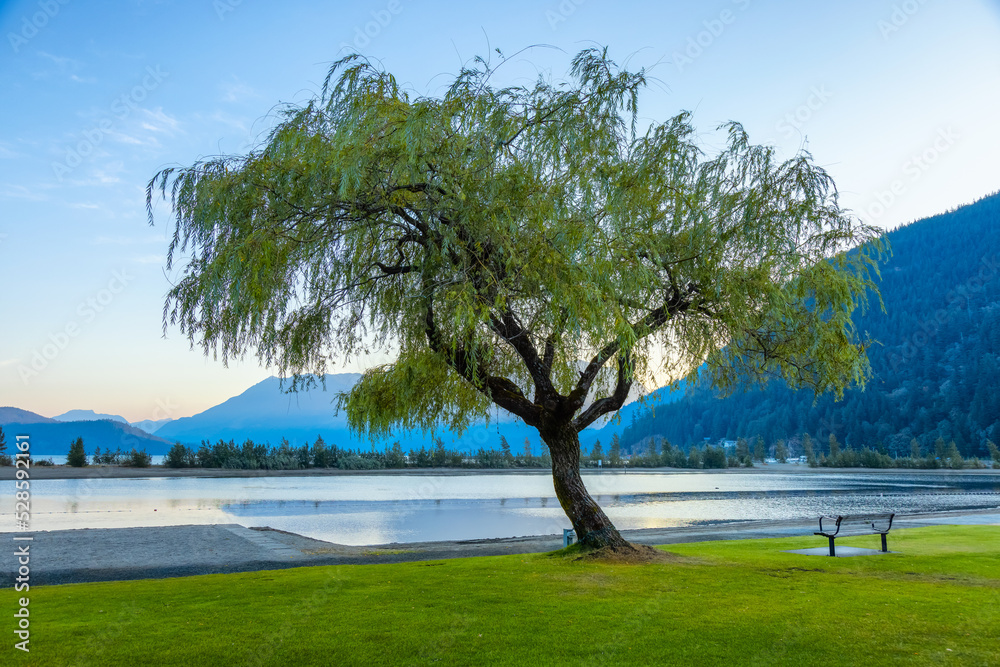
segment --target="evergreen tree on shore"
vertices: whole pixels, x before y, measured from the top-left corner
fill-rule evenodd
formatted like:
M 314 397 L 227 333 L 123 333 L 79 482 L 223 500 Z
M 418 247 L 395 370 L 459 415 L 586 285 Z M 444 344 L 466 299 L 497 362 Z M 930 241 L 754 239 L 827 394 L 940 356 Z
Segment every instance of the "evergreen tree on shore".
M 590 455 L 590 459 L 592 463 L 596 465 L 599 461 L 603 461 L 604 457 L 603 447 L 599 439 L 595 442 Z
M 1 426 L 0 429 L 0 466 L 12 465 L 13 461 L 11 456 L 7 454 L 7 447 L 5 435 Z
M 817 465 L 817 459 L 811 437 L 808 433 L 804 433 L 802 437 L 802 445 L 804 453 L 807 458 L 807 462 L 809 466 L 814 467 Z
M 88 465 L 87 457 L 85 452 L 83 438 L 79 437 L 72 442 L 67 457 L 67 464 L 73 467 L 83 467 Z
M 788 455 L 788 449 L 786 444 L 784 440 L 778 440 L 775 445 L 775 457 L 779 463 L 786 463 Z
M 621 448 L 620 439 L 616 433 L 612 438 L 609 454 L 609 465 L 612 467 L 620 467 L 622 463 L 621 452 Z
M 513 464 L 514 460 L 509 443 L 503 435 L 501 435 L 500 438 L 501 453 L 506 464 L 511 465 Z

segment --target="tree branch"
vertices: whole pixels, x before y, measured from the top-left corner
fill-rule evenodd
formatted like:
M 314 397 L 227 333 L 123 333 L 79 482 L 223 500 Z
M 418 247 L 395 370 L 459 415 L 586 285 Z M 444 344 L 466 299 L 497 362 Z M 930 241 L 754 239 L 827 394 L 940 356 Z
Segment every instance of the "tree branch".
M 561 308 L 559 325 L 549 333 L 546 339 L 543 360 L 547 375 L 551 378 L 551 373 L 556 351 L 556 343 L 565 326 L 568 316 L 568 312 L 565 308 Z
M 551 381 L 549 368 L 539 356 L 535 347 L 528 334 L 512 312 L 508 308 L 500 318 L 493 313 L 490 314 L 492 329 L 515 350 L 522 359 L 535 385 L 535 402 L 539 403 L 555 398 L 556 393 Z
M 478 391 L 499 406 L 521 418 L 526 423 L 533 426 L 538 423 L 541 410 L 526 398 L 520 388 L 507 378 L 489 375 L 483 371 L 483 364 L 477 353 L 471 352 L 464 346 L 456 347 L 453 353 L 449 352 L 434 322 L 432 302 L 428 297 L 426 307 L 425 330 L 429 346 L 435 352 L 441 355 L 449 365 L 455 371 Z
M 596 401 L 572 422 L 573 427 L 579 432 L 588 426 L 601 416 L 619 409 L 623 406 L 632 385 L 634 368 L 631 353 L 626 352 L 618 359 L 618 375 L 616 387 L 611 396 L 603 398 Z
M 695 304 L 693 297 L 699 294 L 697 286 L 691 284 L 683 294 L 676 289 L 667 301 L 661 306 L 650 312 L 641 320 L 631 325 L 637 340 L 644 338 L 658 330 L 674 316 L 687 310 Z M 580 379 L 568 398 L 570 408 L 575 411 L 582 406 L 593 383 L 602 368 L 621 348 L 620 341 L 616 340 L 609 343 L 596 354 L 581 374 Z

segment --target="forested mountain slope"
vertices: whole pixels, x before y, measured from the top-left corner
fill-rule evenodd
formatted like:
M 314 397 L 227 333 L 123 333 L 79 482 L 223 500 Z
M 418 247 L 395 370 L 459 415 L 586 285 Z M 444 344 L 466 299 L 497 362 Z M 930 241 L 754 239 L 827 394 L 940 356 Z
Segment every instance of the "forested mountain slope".
M 888 233 L 892 254 L 882 266 L 881 291 L 886 313 L 874 303 L 867 314 L 856 316 L 858 330 L 878 342 L 868 350 L 874 375 L 864 391 L 852 388 L 839 403 L 827 394 L 813 406 L 814 394 L 807 390 L 795 392 L 780 384 L 719 399 L 707 386 L 690 389 L 681 401 L 640 412 L 621 433 L 625 447 L 656 434 L 682 445 L 713 439 L 762 436 L 768 444 L 808 432 L 825 445 L 830 433 L 851 446 L 883 446 L 889 453 L 909 454 L 911 438 L 916 437 L 925 449 L 941 438 L 955 441 L 964 455 L 986 455 L 985 439 L 1000 440 L 1000 192 L 950 212 L 915 222 Z

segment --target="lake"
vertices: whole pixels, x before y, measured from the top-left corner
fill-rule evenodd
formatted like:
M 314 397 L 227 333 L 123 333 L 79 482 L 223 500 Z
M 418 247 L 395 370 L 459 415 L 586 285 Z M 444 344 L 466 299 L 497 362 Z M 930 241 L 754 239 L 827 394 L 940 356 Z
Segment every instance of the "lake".
M 421 474 L 368 474 L 313 477 L 178 478 L 32 480 L 32 530 L 224 523 L 271 527 L 337 543 L 355 545 L 442 540 L 461 540 L 559 533 L 570 525 L 555 498 L 550 475 L 533 473 L 471 474 L 449 475 Z M 972 473 L 925 471 L 883 471 L 826 473 L 788 466 L 789 472 L 757 471 L 709 472 L 705 471 L 585 472 L 587 487 L 620 529 L 669 527 L 740 520 L 814 518 L 822 514 L 889 510 L 902 514 L 947 510 L 1000 508 L 1000 471 Z M 13 531 L 14 481 L 0 482 L 0 533 Z

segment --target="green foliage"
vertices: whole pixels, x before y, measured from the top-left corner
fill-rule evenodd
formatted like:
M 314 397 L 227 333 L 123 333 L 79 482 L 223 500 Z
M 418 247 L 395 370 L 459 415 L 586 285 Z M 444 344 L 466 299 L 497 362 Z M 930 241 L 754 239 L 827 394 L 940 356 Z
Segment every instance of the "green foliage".
M 13 465 L 13 458 L 7 452 L 7 445 L 5 435 L 1 426 L 0 429 L 0 466 L 8 466 Z
M 422 446 L 420 450 L 418 451 L 411 450 L 410 455 L 410 461 L 418 468 L 424 468 L 431 467 L 431 457 L 429 452 Z
M 828 439 L 828 449 L 830 458 L 835 458 L 839 455 L 841 450 L 840 445 L 837 439 L 833 433 L 830 433 Z
M 83 467 L 88 465 L 87 456 L 85 452 L 83 439 L 79 437 L 71 443 L 67 458 L 67 464 L 73 467 Z
M 120 448 L 113 450 L 109 448 L 102 451 L 100 447 L 96 447 L 91 458 L 93 464 L 98 465 L 121 465 L 129 467 L 149 467 L 153 458 L 144 450 L 137 450 L 134 446 L 130 452 L 122 452 Z
M 514 458 L 509 444 L 505 437 L 501 434 L 500 439 L 500 444 L 502 456 L 506 467 L 511 467 L 514 463 Z
M 987 440 L 987 448 L 993 462 L 993 468 L 1000 468 L 1000 449 L 991 440 Z
M 447 454 L 444 442 L 440 437 L 436 437 L 434 441 L 434 450 L 431 458 L 433 467 L 442 467 L 446 465 L 447 461 Z M 485 451 L 480 448 L 480 452 Z
M 960 469 L 965 467 L 963 458 L 958 449 L 957 444 L 953 441 L 951 441 L 948 446 L 945 457 L 949 466 L 954 469 Z
M 398 441 L 382 451 L 344 449 L 334 445 L 327 445 L 320 435 L 312 446 L 294 447 L 285 439 L 276 447 L 247 440 L 240 447 L 233 441 L 218 440 L 214 445 L 204 440 L 196 451 L 180 443 L 173 444 L 164 461 L 165 466 L 176 468 L 192 467 L 261 470 L 294 470 L 310 468 L 331 468 L 345 470 L 367 470 L 444 467 L 457 468 L 537 468 L 550 466 L 544 456 L 533 456 L 529 453 L 516 458 L 502 448 L 481 448 L 472 458 L 456 450 L 448 450 L 440 438 L 436 439 L 434 448 L 429 451 L 424 447 L 405 453 Z
M 621 445 L 620 440 L 617 434 L 614 434 L 611 442 L 608 461 L 611 467 L 621 467 L 623 460 L 621 454 Z
M 307 467 L 310 463 L 312 467 L 325 468 L 335 467 L 337 462 L 336 457 L 336 453 L 327 447 L 321 435 L 319 435 L 313 444 L 307 463 Z
M 94 465 L 116 465 L 121 464 L 125 455 L 121 452 L 120 448 L 117 448 L 113 451 L 109 448 L 102 452 L 99 447 L 96 447 L 92 458 Z
M 592 465 L 597 466 L 599 461 L 603 461 L 605 456 L 602 445 L 599 439 L 594 442 L 589 458 Z
M 746 467 L 753 467 L 753 462 L 750 450 L 749 444 L 745 438 L 738 438 L 736 442 L 735 451 L 735 459 L 738 465 Z
M 939 436 L 934 443 L 934 449 L 935 455 L 938 460 L 943 460 L 947 457 L 946 450 L 946 444 L 944 438 Z
M 660 458 L 660 443 L 658 438 L 651 438 L 649 442 L 645 453 L 645 457 L 651 460 L 656 460 Z
M 459 431 L 494 402 L 533 423 L 576 415 L 593 385 L 600 399 L 576 417 L 578 430 L 619 406 L 633 379 L 649 379 L 654 371 L 686 375 L 708 360 L 706 376 L 725 392 L 747 379 L 761 384 L 772 378 L 840 395 L 850 382 L 863 383 L 869 374 L 866 347 L 850 317 L 875 289 L 878 233 L 841 210 L 831 178 L 805 152 L 780 163 L 771 147 L 753 145 L 739 123 L 727 123 L 718 153 L 706 156 L 687 112 L 640 128 L 638 102 L 647 75 L 621 69 L 601 50 L 587 49 L 573 58 L 569 82 L 538 81 L 532 86 L 493 87 L 494 66 L 482 59 L 460 73 L 441 97 L 420 97 L 403 90 L 393 76 L 352 55 L 332 67 L 321 96 L 302 107 L 286 109 L 266 142 L 245 156 L 217 158 L 157 174 L 146 189 L 151 221 L 153 195 L 168 197 L 176 219 L 167 265 L 185 257 L 186 271 L 167 297 L 165 324 L 177 323 L 193 342 L 227 360 L 251 351 L 286 374 L 322 373 L 329 360 L 377 350 L 393 350 L 395 362 L 369 370 L 341 402 L 353 428 L 372 435 L 442 423 Z M 569 416 L 529 400 L 532 390 L 560 396 Z M 667 368 L 652 368 L 653 350 L 669 349 Z M 580 374 L 579 359 L 590 360 L 592 372 Z
M 399 441 L 394 441 L 386 457 L 386 467 L 395 469 L 398 468 L 406 468 L 406 457 Z
M 150 454 L 144 450 L 138 450 L 133 447 L 124 457 L 121 464 L 127 467 L 146 468 L 151 466 L 152 458 Z
M 701 468 L 703 463 L 702 455 L 696 446 L 692 445 L 689 451 L 687 465 L 686 467 L 693 468 Z
M 755 440 L 753 456 L 754 460 L 762 462 L 765 460 L 766 454 L 765 444 L 763 438 L 758 435 Z
M 986 467 L 976 458 L 964 459 L 953 442 L 949 447 L 944 449 L 944 457 L 929 455 L 921 458 L 918 447 L 910 457 L 891 457 L 886 452 L 874 450 L 868 447 L 857 449 L 850 447 L 837 451 L 829 456 L 820 453 L 819 458 L 814 460 L 813 467 L 854 468 L 893 468 L 916 469 L 936 469 L 946 467 L 956 469 Z
M 812 440 L 809 434 L 805 433 L 802 437 L 802 445 L 804 454 L 807 458 L 807 462 L 810 467 L 816 467 L 817 461 Z
M 197 458 L 195 452 L 177 441 L 168 452 L 164 460 L 164 465 L 171 468 L 188 468 L 197 466 Z
M 706 446 L 703 456 L 703 464 L 704 468 L 720 469 L 727 467 L 727 459 L 724 448 L 720 447 Z
M 788 448 L 784 440 L 780 439 L 775 444 L 775 458 L 780 463 L 786 463 L 789 453 Z

